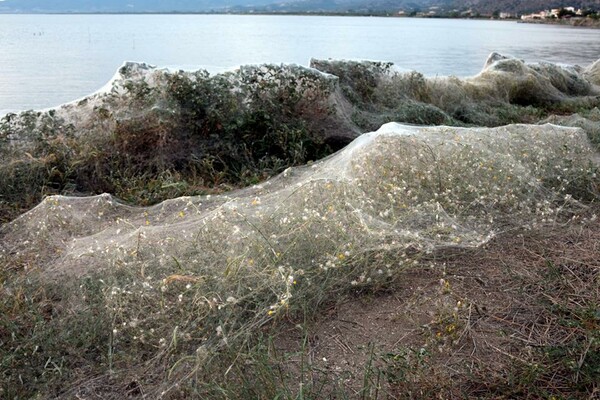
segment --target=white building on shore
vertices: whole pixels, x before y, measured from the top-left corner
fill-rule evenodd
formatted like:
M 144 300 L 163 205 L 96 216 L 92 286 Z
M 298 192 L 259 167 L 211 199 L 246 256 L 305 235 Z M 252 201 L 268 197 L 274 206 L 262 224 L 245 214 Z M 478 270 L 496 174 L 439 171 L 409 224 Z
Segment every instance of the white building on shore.
M 523 20 L 531 20 L 551 18 L 558 18 L 560 13 L 563 9 L 568 12 L 578 15 L 582 15 L 582 10 L 574 7 L 568 6 L 570 7 L 557 8 L 549 10 L 544 10 L 537 13 L 522 15 L 521 18 Z

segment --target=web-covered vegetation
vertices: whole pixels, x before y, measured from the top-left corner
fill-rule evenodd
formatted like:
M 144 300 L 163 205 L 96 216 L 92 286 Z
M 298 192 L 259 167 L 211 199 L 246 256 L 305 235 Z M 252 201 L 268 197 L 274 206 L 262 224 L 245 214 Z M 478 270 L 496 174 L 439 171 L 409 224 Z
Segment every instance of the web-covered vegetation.
M 35 185 L 52 175 L 59 183 L 43 191 L 93 191 L 107 183 L 121 182 L 123 193 L 134 189 L 137 176 L 150 194 L 155 181 L 161 196 L 185 194 L 183 176 L 202 178 L 202 190 L 223 184 L 224 189 L 254 182 L 247 188 L 205 195 L 178 197 L 144 208 L 126 204 L 108 194 L 89 197 L 48 196 L 37 207 L 0 227 L 0 347 L 1 394 L 5 397 L 99 395 L 110 398 L 128 395 L 171 398 L 241 396 L 225 388 L 251 386 L 251 355 L 262 332 L 284 318 L 310 317 L 344 294 L 389 287 L 403 270 L 425 255 L 446 248 L 479 246 L 497 234 L 516 228 L 532 229 L 545 223 L 581 222 L 583 212 L 599 197 L 597 131 L 551 125 L 511 125 L 497 128 L 419 127 L 391 123 L 359 137 L 336 154 L 300 167 L 286 167 L 315 159 L 356 134 L 355 111 L 374 115 L 393 106 L 383 104 L 381 94 L 393 86 L 403 87 L 398 103 L 423 104 L 455 122 L 448 112 L 415 98 L 440 85 L 439 81 L 381 71 L 382 65 L 324 62 L 328 69 L 345 65 L 352 77 L 337 71 L 337 77 L 297 67 L 255 67 L 224 75 L 150 73 L 136 66 L 125 66 L 112 91 L 48 114 L 26 113 L 3 120 L 4 151 L 13 167 L 1 187 L 15 189 L 21 183 L 21 196 L 39 196 Z M 561 96 L 542 107 L 579 107 L 584 115 L 573 118 L 593 125 L 596 86 L 577 74 L 587 90 L 578 97 L 553 89 L 537 97 Z M 498 82 L 523 73 L 505 72 L 498 65 L 519 62 L 499 60 L 486 72 Z M 460 84 L 490 95 L 499 89 L 474 82 L 486 79 L 484 74 Z M 550 85 L 542 73 L 523 66 L 527 73 Z M 284 173 L 263 182 L 256 182 L 282 169 Z M 565 69 L 534 67 L 566 75 Z M 68 172 L 49 165 L 73 167 Z
M 480 75 L 464 80 L 452 77 L 427 78 L 417 72 L 397 72 L 390 63 L 311 60 L 312 69 L 296 66 L 247 66 L 232 72 L 211 76 L 205 72 L 172 72 L 156 69 L 143 64 L 125 64 L 105 91 L 60 108 L 43 112 L 32 111 L 5 116 L 0 123 L 0 154 L 5 161 L 0 167 L 0 221 L 7 221 L 38 203 L 47 194 L 91 194 L 110 193 L 131 204 L 150 205 L 176 196 L 216 193 L 257 183 L 292 166 L 319 159 L 339 149 L 363 132 L 375 130 L 385 123 L 393 121 L 427 125 L 498 126 L 510 123 L 535 123 L 552 114 L 570 114 L 598 107 L 599 80 L 597 63 L 585 69 L 544 64 L 530 64 L 493 54 Z
M 8 394 L 25 370 L 29 371 L 27 382 L 64 382 L 60 373 L 46 370 L 48 359 L 72 367 L 97 362 L 98 372 L 126 374 L 129 367 L 150 368 L 172 384 L 177 382 L 196 393 L 209 393 L 212 388 L 205 374 L 218 364 L 221 349 L 247 345 L 265 324 L 277 317 L 294 316 L 303 309 L 315 309 L 350 289 L 386 287 L 402 269 L 426 253 L 447 246 L 478 246 L 503 229 L 566 219 L 585 206 L 576 200 L 597 197 L 597 165 L 593 163 L 594 153 L 583 131 L 572 128 L 517 125 L 494 129 L 456 128 L 420 128 L 391 124 L 374 133 L 364 135 L 336 155 L 307 167 L 289 170 L 276 179 L 242 191 L 210 197 L 181 197 L 146 209 L 124 206 L 106 194 L 90 198 L 47 197 L 43 203 L 5 227 L 0 261 L 6 266 L 27 270 L 27 280 L 5 282 L 3 301 L 4 310 L 22 310 L 17 320 L 3 321 L 18 347 L 6 349 L 11 356 L 3 359 Z M 13 287 L 18 281 L 25 292 L 45 286 L 35 297 L 25 297 Z M 70 346 L 74 354 L 65 353 L 64 345 Z M 154 388 L 168 391 L 170 387 L 160 385 Z M 81 355 L 79 346 L 85 346 L 87 352 Z
M 329 128 L 332 111 L 329 98 L 335 87 L 334 80 L 309 69 L 282 66 L 243 67 L 234 73 L 212 76 L 204 71 L 190 73 L 155 70 L 143 65 L 126 64 L 120 70 L 109 91 L 56 110 L 7 115 L 0 124 L 1 152 L 3 158 L 0 200 L 3 205 L 2 219 L 8 218 L 24 207 L 35 205 L 43 195 L 58 193 L 113 193 L 123 200 L 138 204 L 151 204 L 181 195 L 221 191 L 258 182 L 281 171 L 291 165 L 299 165 L 332 153 L 323 131 Z

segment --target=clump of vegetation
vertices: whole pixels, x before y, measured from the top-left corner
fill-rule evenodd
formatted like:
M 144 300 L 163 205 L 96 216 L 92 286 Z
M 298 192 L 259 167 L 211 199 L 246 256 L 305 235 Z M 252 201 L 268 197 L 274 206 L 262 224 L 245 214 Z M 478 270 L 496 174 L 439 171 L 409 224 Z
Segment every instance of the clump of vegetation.
M 382 123 L 393 121 L 426 125 L 497 126 L 513 123 L 533 123 L 552 113 L 571 113 L 581 109 L 590 109 L 598 105 L 598 88 L 584 78 L 580 71 L 551 64 L 527 65 L 519 60 L 500 57 L 498 61 L 490 65 L 479 75 L 470 79 L 462 80 L 455 77 L 427 78 L 416 72 L 403 73 L 395 71 L 390 64 L 375 62 L 354 63 L 350 62 L 311 60 L 311 66 L 340 77 L 340 90 L 355 107 L 353 121 L 363 130 L 373 130 Z
M 244 67 L 235 73 L 213 76 L 203 71 L 192 73 L 157 73 L 137 79 L 129 66 L 121 71 L 126 78 L 89 111 L 90 117 L 83 123 L 67 122 L 71 116 L 53 112 L 30 112 L 5 117 L 0 125 L 0 150 L 7 163 L 1 166 L 0 197 L 4 211 L 0 219 L 6 221 L 38 203 L 47 194 L 78 194 L 113 193 L 125 201 L 142 205 L 152 204 L 178 196 L 218 192 L 259 182 L 291 166 L 322 158 L 338 148 L 329 144 L 323 131 L 334 117 L 329 99 L 334 85 L 332 80 L 310 70 L 279 66 Z

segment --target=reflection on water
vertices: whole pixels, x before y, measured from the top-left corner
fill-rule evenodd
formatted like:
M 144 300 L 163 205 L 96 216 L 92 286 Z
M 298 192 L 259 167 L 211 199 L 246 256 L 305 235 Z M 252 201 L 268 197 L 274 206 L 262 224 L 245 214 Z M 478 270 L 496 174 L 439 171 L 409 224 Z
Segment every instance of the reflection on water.
M 488 54 L 493 51 L 513 55 L 531 62 L 542 60 L 574 64 L 586 65 L 600 57 L 600 30 L 494 21 L 352 17 L 167 15 L 0 15 L 0 114 L 9 110 L 36 109 L 53 106 L 85 96 L 103 86 L 124 60 L 142 61 L 161 66 L 184 66 L 189 69 L 201 66 L 215 72 L 242 64 L 272 62 L 296 63 L 306 65 L 311 57 L 322 58 L 369 59 L 392 61 L 401 68 L 418 70 L 428 75 L 446 75 L 469 76 L 479 72 Z

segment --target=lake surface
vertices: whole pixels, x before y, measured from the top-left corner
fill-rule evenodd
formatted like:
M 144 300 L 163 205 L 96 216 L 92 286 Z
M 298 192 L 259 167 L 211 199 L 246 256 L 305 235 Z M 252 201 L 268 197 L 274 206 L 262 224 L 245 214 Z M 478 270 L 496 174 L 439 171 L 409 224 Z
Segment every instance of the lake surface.
M 582 29 L 547 25 L 519 24 L 515 22 L 498 21 L 359 17 L 200 15 L 0 15 L 0 115 L 10 111 L 47 108 L 80 98 L 97 90 L 107 82 L 124 61 L 139 61 L 162 66 L 189 69 L 205 68 L 214 73 L 243 64 L 258 63 L 292 63 L 307 65 L 311 57 L 322 58 L 366 59 L 392 61 L 400 68 L 419 71 L 429 76 L 440 75 L 472 76 L 479 72 L 488 54 L 493 51 L 516 56 L 531 62 L 548 61 L 586 65 L 600 58 L 600 30 Z

